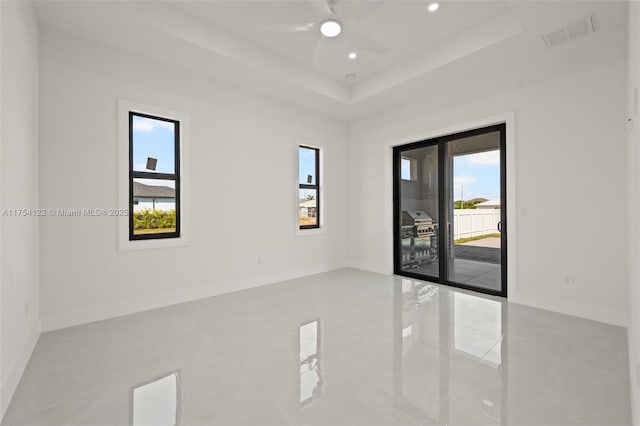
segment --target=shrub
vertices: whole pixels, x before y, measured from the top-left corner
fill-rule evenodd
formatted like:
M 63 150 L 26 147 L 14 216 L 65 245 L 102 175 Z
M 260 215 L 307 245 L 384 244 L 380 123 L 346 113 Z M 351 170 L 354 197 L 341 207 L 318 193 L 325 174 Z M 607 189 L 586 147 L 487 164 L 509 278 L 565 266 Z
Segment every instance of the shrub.
M 147 209 L 134 212 L 133 219 L 134 229 L 137 230 L 162 229 L 175 229 L 176 223 L 176 217 L 175 210 L 166 211 L 162 210 L 152 210 Z

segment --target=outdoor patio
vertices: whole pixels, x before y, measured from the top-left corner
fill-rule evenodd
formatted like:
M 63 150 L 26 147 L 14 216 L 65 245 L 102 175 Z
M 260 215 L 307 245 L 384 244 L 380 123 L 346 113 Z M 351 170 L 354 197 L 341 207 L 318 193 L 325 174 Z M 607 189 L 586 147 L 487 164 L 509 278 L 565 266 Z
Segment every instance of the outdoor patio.
M 461 284 L 479 287 L 486 289 L 499 291 L 501 288 L 501 261 L 500 238 L 494 237 L 485 238 L 455 245 L 453 251 L 454 258 L 451 260 L 449 280 Z M 438 262 L 421 267 L 415 270 L 416 273 L 434 276 L 438 276 Z

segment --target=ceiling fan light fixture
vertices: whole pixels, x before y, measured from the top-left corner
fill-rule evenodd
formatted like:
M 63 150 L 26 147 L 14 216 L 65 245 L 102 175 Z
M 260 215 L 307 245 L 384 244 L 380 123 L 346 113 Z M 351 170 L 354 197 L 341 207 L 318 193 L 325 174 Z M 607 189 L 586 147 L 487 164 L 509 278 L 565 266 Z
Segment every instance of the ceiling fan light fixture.
M 428 10 L 431 14 L 432 13 L 436 12 L 439 8 L 439 3 L 435 2 L 434 2 L 430 4 L 429 3 Z
M 336 37 L 340 34 L 342 29 L 341 25 L 338 21 L 330 19 L 325 21 L 321 23 L 320 27 L 320 31 L 322 35 L 328 38 L 332 38 Z

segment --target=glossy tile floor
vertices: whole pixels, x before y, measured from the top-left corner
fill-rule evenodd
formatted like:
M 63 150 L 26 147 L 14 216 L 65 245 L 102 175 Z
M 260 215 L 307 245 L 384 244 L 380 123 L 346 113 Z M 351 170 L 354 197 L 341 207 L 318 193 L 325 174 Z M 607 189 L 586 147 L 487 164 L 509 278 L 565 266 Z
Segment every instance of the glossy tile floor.
M 2 425 L 275 425 L 298 424 L 329 425 L 630 425 L 626 332 L 621 328 L 513 304 L 497 299 L 412 280 L 347 269 L 44 334 L 42 335 Z

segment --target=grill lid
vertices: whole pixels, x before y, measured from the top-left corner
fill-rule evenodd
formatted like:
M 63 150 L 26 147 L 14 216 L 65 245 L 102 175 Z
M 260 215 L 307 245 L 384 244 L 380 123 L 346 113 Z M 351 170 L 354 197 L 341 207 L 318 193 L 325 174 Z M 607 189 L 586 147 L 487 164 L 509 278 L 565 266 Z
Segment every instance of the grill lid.
M 427 222 L 431 223 L 433 222 L 432 218 L 424 211 L 421 210 L 417 211 L 402 211 L 402 225 L 412 225 L 415 223 L 423 222 Z

